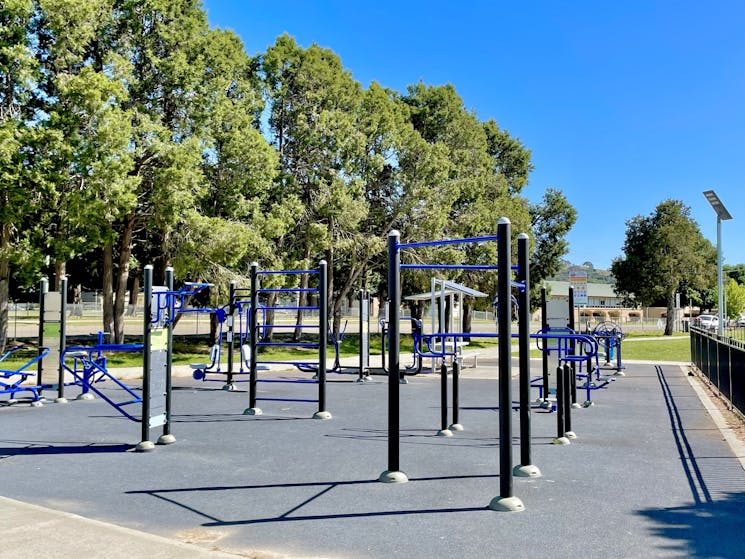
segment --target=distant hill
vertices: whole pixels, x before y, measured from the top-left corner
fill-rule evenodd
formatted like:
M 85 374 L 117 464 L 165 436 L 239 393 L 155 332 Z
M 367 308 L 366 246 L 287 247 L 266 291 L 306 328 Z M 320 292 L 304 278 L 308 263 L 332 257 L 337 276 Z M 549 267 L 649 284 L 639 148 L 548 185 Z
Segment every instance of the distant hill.
M 569 281 L 571 273 L 575 271 L 584 271 L 587 273 L 588 283 L 615 284 L 614 278 L 609 270 L 598 269 L 593 266 L 591 262 L 586 262 L 580 265 L 574 264 L 564 260 L 561 269 L 556 275 L 547 279 L 555 281 Z

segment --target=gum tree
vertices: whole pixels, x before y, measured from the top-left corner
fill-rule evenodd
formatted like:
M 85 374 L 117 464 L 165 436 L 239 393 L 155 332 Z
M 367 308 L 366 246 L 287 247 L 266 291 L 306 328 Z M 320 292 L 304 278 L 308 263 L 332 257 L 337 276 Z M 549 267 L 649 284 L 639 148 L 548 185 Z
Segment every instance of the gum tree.
M 674 323 L 674 312 L 675 294 L 682 286 L 701 290 L 713 287 L 716 280 L 716 251 L 711 242 L 704 238 L 696 222 L 691 218 L 690 208 L 677 200 L 669 199 L 660 203 L 650 215 L 634 217 L 628 221 L 623 255 L 615 259 L 611 266 L 611 272 L 615 279 L 617 292 L 640 302 L 644 305 L 650 305 L 659 300 L 664 300 L 668 309 L 664 335 L 672 335 Z

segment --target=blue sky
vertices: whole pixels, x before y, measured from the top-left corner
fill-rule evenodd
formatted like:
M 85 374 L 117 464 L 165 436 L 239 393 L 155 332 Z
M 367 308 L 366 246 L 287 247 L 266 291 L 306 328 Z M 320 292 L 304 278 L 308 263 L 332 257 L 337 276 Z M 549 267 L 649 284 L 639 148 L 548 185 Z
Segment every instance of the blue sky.
M 335 52 L 352 75 L 365 87 L 373 81 L 402 92 L 420 80 L 429 85 L 453 84 L 467 107 L 482 120 L 494 119 L 532 150 L 535 169 L 523 194 L 537 202 L 548 185 L 562 190 L 579 215 L 570 237 L 569 260 L 575 263 L 592 262 L 597 268 L 607 268 L 622 251 L 627 219 L 652 213 L 658 203 L 671 197 L 688 204 L 704 235 L 716 244 L 716 215 L 701 192 L 714 188 L 734 219 L 723 223 L 722 245 L 726 264 L 745 263 L 745 242 L 740 241 L 745 205 L 745 1 L 627 1 L 623 2 L 545 1 L 469 1 L 411 0 L 365 2 L 335 0 L 303 1 L 203 0 L 211 25 L 234 30 L 242 38 L 250 55 L 261 53 L 286 31 L 303 47 L 316 43 Z

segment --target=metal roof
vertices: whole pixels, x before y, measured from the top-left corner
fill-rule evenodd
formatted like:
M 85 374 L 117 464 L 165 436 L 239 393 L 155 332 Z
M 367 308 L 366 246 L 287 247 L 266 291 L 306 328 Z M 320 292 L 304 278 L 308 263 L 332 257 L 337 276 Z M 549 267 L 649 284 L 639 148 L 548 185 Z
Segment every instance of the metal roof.
M 434 296 L 438 296 L 442 295 L 444 286 L 444 294 L 447 295 L 458 294 L 475 297 L 487 297 L 487 294 L 449 280 L 440 280 L 436 279 L 435 281 L 439 286 L 435 288 L 434 292 Z M 428 300 L 432 298 L 433 291 L 403 297 L 406 300 Z

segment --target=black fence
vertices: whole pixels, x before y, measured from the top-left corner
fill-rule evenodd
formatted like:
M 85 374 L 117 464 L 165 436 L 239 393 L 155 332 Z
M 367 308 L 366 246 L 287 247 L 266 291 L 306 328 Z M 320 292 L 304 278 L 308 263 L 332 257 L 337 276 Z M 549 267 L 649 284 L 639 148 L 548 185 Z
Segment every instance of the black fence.
M 719 391 L 740 413 L 745 414 L 745 342 L 725 336 L 720 337 L 714 332 L 705 330 L 692 326 L 690 332 L 692 362 L 710 381 Z

